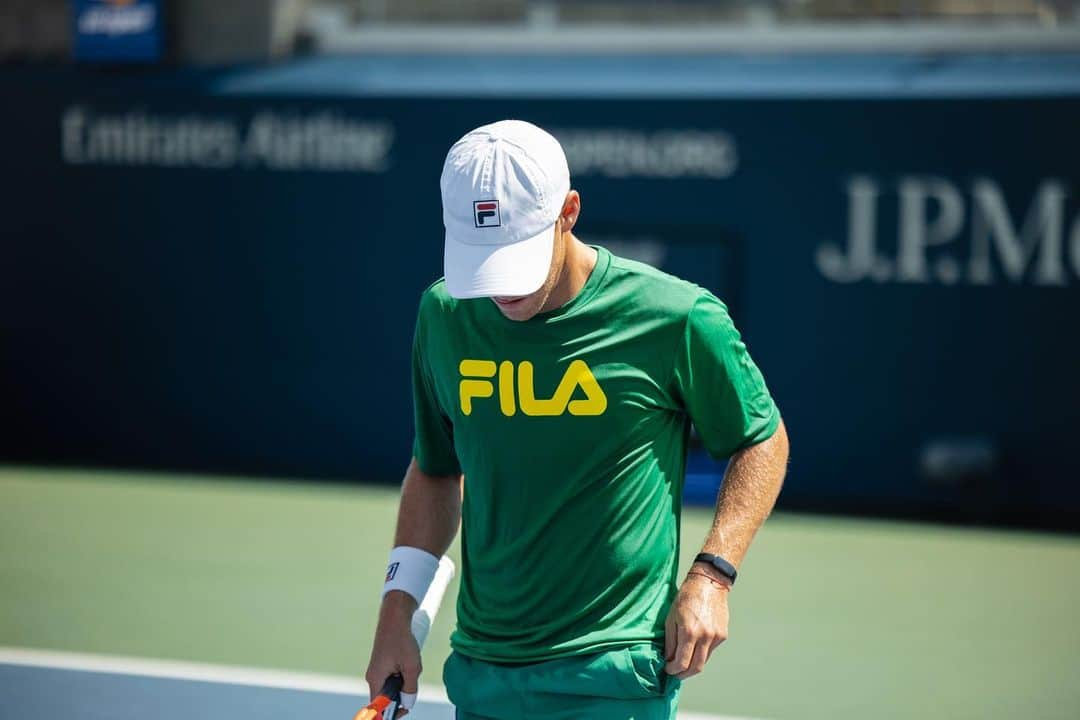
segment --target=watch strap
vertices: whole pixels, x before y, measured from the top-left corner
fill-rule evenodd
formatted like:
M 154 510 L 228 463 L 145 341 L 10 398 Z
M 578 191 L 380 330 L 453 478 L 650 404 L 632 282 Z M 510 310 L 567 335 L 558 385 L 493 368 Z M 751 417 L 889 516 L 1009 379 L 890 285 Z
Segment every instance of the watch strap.
M 699 553 L 695 558 L 695 562 L 702 562 L 710 565 L 733 584 L 738 574 L 736 568 L 729 562 L 720 556 L 709 553 Z

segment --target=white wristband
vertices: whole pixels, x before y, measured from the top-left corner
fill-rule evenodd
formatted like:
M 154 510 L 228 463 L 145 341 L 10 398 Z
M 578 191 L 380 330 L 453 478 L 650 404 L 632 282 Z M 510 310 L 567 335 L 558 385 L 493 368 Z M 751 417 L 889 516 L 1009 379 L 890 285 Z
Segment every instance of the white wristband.
M 404 709 L 411 710 L 417 699 L 417 693 L 409 693 L 401 692 L 399 706 Z
M 391 551 L 386 575 L 386 579 L 382 592 L 382 597 L 392 590 L 401 590 L 412 596 L 418 604 L 422 602 L 439 566 L 439 558 L 421 549 L 407 546 L 397 546 Z

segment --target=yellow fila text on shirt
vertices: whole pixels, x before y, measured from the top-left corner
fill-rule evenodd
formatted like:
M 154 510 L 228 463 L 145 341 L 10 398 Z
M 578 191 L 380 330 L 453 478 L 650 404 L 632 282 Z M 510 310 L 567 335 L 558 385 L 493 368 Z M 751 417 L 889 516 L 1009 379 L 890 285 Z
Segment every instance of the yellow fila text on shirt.
M 497 390 L 499 406 L 503 416 L 513 416 L 519 409 L 526 416 L 558 416 L 568 413 L 575 416 L 601 416 L 607 408 L 607 398 L 587 364 L 579 359 L 571 362 L 551 398 L 536 398 L 534 387 L 534 367 L 530 361 L 522 361 L 515 366 L 511 361 L 494 362 L 490 360 L 465 359 L 460 362 L 459 400 L 462 413 L 467 416 L 472 413 L 474 399 L 489 398 L 496 394 L 496 383 L 491 380 L 497 376 Z M 585 395 L 583 399 L 571 400 L 577 388 L 581 388 Z

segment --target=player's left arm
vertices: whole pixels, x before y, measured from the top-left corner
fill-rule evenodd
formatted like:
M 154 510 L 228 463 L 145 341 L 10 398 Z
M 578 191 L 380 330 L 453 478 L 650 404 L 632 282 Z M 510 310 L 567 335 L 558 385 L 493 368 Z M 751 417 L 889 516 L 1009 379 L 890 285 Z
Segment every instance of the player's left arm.
M 786 471 L 789 447 L 785 426 L 781 420 L 776 430 L 767 440 L 735 452 L 728 463 L 711 528 L 701 551 L 717 555 L 739 567 L 758 529 L 770 513 L 777 499 Z M 683 582 L 667 617 L 665 656 L 668 660 L 665 671 L 682 679 L 701 672 L 712 650 L 728 638 L 728 598 L 731 582 L 710 564 L 695 562 Z

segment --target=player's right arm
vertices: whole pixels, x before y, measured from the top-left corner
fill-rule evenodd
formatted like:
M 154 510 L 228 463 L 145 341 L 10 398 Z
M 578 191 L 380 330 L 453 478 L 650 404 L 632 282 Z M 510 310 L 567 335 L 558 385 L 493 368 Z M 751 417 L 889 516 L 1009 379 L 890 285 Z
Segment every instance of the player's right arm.
M 407 470 L 402 487 L 394 545 L 419 548 L 437 557 L 444 555 L 458 530 L 461 516 L 462 480 L 460 473 L 448 475 L 431 475 L 422 471 L 414 457 Z M 411 620 L 418 603 L 411 595 L 399 590 L 390 590 L 382 601 L 371 655 L 365 676 L 372 698 L 391 674 L 400 673 L 403 678 L 403 693 L 417 693 L 418 678 L 422 669 L 419 648 L 411 630 Z
M 462 499 L 462 473 L 454 445 L 452 423 L 440 399 L 427 350 L 430 346 L 427 328 L 441 322 L 439 302 L 430 288 L 421 298 L 412 349 L 411 370 L 414 422 L 413 456 L 404 478 L 399 506 L 394 546 L 417 548 L 438 558 L 445 554 L 460 526 Z M 402 693 L 416 693 L 421 666 L 419 648 L 411 632 L 411 618 L 419 602 L 402 590 L 392 590 L 386 593 L 381 605 L 371 656 L 365 676 L 373 697 L 389 675 L 400 673 L 403 679 Z

